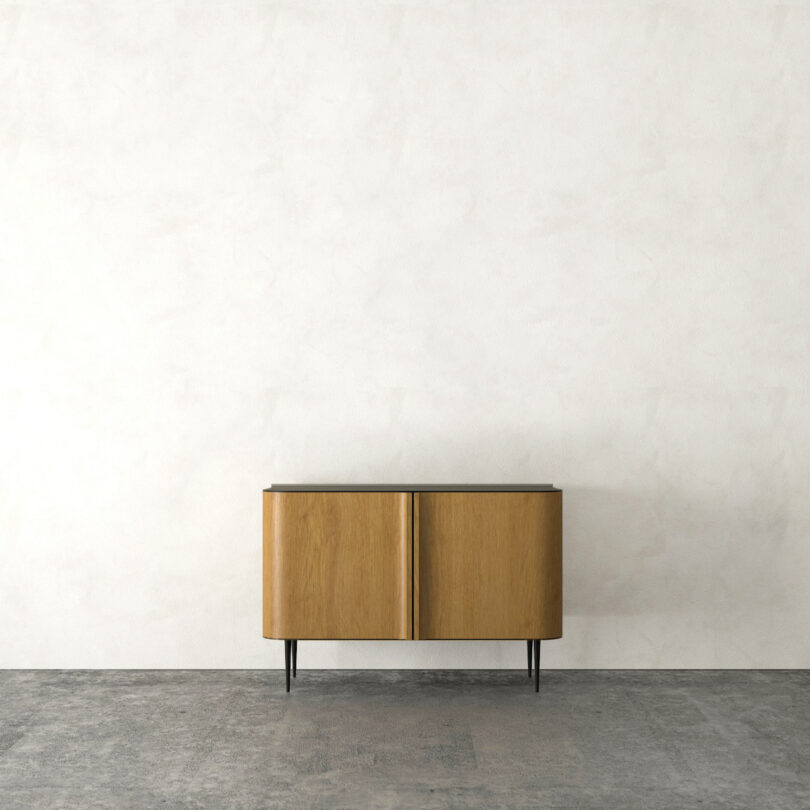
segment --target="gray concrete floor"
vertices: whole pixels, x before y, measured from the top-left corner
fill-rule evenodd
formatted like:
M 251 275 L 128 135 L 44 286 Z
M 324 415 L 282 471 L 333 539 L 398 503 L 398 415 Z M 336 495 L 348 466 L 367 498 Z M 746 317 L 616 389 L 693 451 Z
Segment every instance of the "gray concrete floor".
M 310 671 L 302 670 L 286 695 L 281 671 L 0 671 L 0 806 L 4 810 L 44 808 L 630 808 L 810 808 L 810 671 L 543 671 L 540 694 L 535 694 L 525 671 Z

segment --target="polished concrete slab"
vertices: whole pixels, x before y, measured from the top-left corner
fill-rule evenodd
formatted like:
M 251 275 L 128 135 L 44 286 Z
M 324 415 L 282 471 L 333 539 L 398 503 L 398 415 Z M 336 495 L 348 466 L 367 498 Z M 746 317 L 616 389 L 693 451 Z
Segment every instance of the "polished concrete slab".
M 543 671 L 538 695 L 524 671 L 301 671 L 286 694 L 283 671 L 0 671 L 0 806 L 5 810 L 44 808 L 448 808 L 801 808 L 810 806 L 810 671 Z

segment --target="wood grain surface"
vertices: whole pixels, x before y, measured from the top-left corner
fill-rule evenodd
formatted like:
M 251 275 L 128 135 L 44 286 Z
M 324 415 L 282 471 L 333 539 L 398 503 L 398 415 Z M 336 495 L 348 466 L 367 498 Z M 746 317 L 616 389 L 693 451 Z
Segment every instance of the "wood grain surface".
M 422 493 L 414 494 L 414 599 L 414 637 L 422 639 L 546 639 L 561 637 L 562 632 L 562 492 L 504 493 Z
M 411 493 L 405 492 L 263 492 L 263 594 L 263 635 L 269 638 L 320 639 L 406 639 L 412 637 Z

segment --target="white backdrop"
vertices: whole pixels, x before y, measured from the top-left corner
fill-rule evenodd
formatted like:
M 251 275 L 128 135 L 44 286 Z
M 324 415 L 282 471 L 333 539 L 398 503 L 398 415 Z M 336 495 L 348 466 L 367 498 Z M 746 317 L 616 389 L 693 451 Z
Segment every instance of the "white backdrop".
M 810 663 L 810 99 L 810 4 L 757 2 L 363 2 L 129 2 L 65 2 L 0 3 L 0 667 L 278 667 L 283 644 L 261 639 L 261 488 L 273 482 L 553 482 L 565 490 L 565 638 L 543 646 L 547 667 L 809 667 Z M 301 643 L 301 667 L 524 667 L 523 643 Z

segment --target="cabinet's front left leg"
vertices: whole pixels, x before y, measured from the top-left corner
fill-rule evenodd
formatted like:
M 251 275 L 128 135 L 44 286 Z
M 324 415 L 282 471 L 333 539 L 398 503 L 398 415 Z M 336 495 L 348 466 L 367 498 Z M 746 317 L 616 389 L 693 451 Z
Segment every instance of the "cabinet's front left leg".
M 297 638 L 292 641 L 292 673 L 293 677 L 296 677 L 297 671 Z
M 540 659 L 540 639 L 535 639 L 533 643 L 534 649 L 534 663 L 535 669 L 534 673 L 535 677 L 535 691 L 539 693 L 539 681 Z
M 532 671 L 532 640 L 527 640 L 527 645 L 528 667 L 528 677 L 531 677 Z
M 286 687 L 286 691 L 289 692 L 290 690 L 290 662 L 291 644 L 291 640 L 285 638 L 284 642 L 285 646 L 285 665 Z

